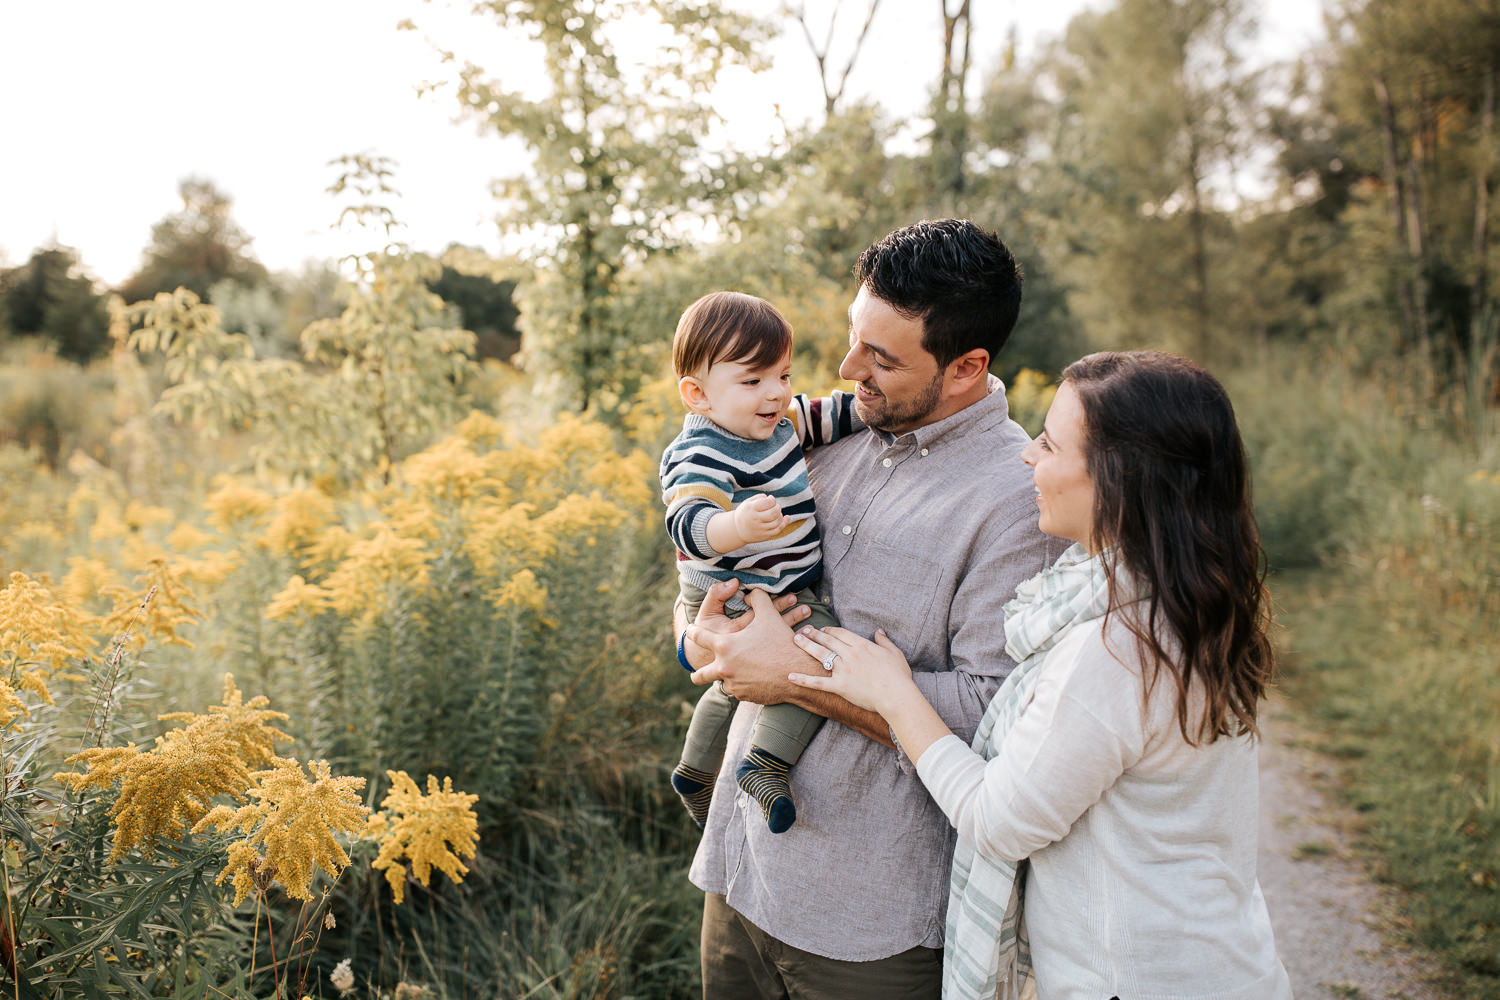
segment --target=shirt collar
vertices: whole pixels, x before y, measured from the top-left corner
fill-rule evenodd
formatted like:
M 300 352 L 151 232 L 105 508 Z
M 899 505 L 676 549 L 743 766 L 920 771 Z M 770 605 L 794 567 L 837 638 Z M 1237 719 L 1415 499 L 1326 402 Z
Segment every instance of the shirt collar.
M 1008 418 L 1008 405 L 1003 382 L 992 373 L 987 378 L 987 394 L 981 399 L 942 419 L 898 435 L 883 431 L 872 430 L 884 443 L 887 448 L 911 439 L 914 447 L 930 449 L 948 440 L 960 439 L 980 430 L 1005 422 Z

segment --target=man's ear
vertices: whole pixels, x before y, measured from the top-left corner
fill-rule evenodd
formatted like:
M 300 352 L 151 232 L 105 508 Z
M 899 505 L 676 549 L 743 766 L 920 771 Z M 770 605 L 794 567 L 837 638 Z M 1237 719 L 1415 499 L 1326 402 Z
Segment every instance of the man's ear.
M 702 385 L 695 376 L 684 376 L 678 381 L 679 394 L 684 405 L 690 412 L 699 413 L 705 410 L 708 405 L 708 398 Z
M 988 351 L 981 348 L 975 348 L 957 358 L 949 364 L 948 369 L 950 380 L 955 390 L 962 393 L 972 388 L 977 383 L 982 383 L 987 377 L 990 359 Z

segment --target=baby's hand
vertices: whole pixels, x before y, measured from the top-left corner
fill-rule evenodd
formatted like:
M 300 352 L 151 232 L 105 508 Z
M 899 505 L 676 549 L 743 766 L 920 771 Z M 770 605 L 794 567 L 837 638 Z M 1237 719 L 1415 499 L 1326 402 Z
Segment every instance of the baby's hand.
M 733 513 L 735 526 L 745 545 L 768 540 L 776 537 L 784 528 L 789 521 L 773 498 L 765 494 L 758 494 L 743 502 Z

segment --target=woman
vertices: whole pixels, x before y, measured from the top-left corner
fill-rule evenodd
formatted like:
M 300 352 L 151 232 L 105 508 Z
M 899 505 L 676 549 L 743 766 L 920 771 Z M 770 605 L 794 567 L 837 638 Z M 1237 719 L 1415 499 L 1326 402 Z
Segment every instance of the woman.
M 1183 358 L 1152 352 L 1092 354 L 1068 367 L 1040 435 L 1022 456 L 1032 469 L 1042 531 L 1074 542 L 1053 567 L 1024 584 L 1006 610 L 1007 650 L 1019 664 L 990 704 L 970 750 L 920 695 L 901 652 L 879 631 L 873 643 L 843 629 L 803 630 L 798 645 L 833 670 L 791 677 L 795 683 L 831 691 L 883 715 L 926 786 L 958 830 L 945 957 L 945 998 L 1015 996 L 1032 973 L 1040 1000 L 1279 1000 L 1292 997 L 1255 874 L 1257 817 L 1256 710 L 1271 675 L 1267 604 L 1244 453 L 1229 400 L 1215 378 Z

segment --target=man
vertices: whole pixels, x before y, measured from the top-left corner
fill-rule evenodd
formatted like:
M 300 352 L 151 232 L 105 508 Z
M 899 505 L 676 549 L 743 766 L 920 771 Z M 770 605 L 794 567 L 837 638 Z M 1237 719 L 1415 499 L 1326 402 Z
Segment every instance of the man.
M 893 233 L 864 251 L 855 270 L 861 284 L 850 310 L 849 350 L 839 375 L 856 383 L 856 412 L 871 429 L 809 453 L 809 471 L 823 537 L 824 575 L 818 592 L 845 627 L 867 636 L 880 626 L 909 657 L 921 689 L 951 729 L 967 741 L 1012 662 L 1004 653 L 1004 607 L 1018 584 L 1042 570 L 1056 553 L 1039 530 L 1031 478 L 1019 455 L 1030 439 L 1009 417 L 1003 388 L 987 369 L 1015 325 L 1022 277 L 1004 244 L 965 220 L 922 221 Z M 762 591 L 748 595 L 754 613 L 731 623 L 719 610 L 734 585 L 717 586 L 684 636 L 699 668 L 694 682 L 721 680 L 729 694 L 760 705 L 791 701 L 841 724 L 824 726 L 793 771 L 798 822 L 782 835 L 770 834 L 757 806 L 722 772 L 690 877 L 706 894 L 702 944 L 704 997 L 939 997 L 943 927 L 954 832 L 891 739 L 883 719 L 830 695 L 792 686 L 785 676 L 818 666 L 794 645 L 791 631 Z M 756 712 L 740 711 L 729 739 L 728 760 L 742 755 Z

